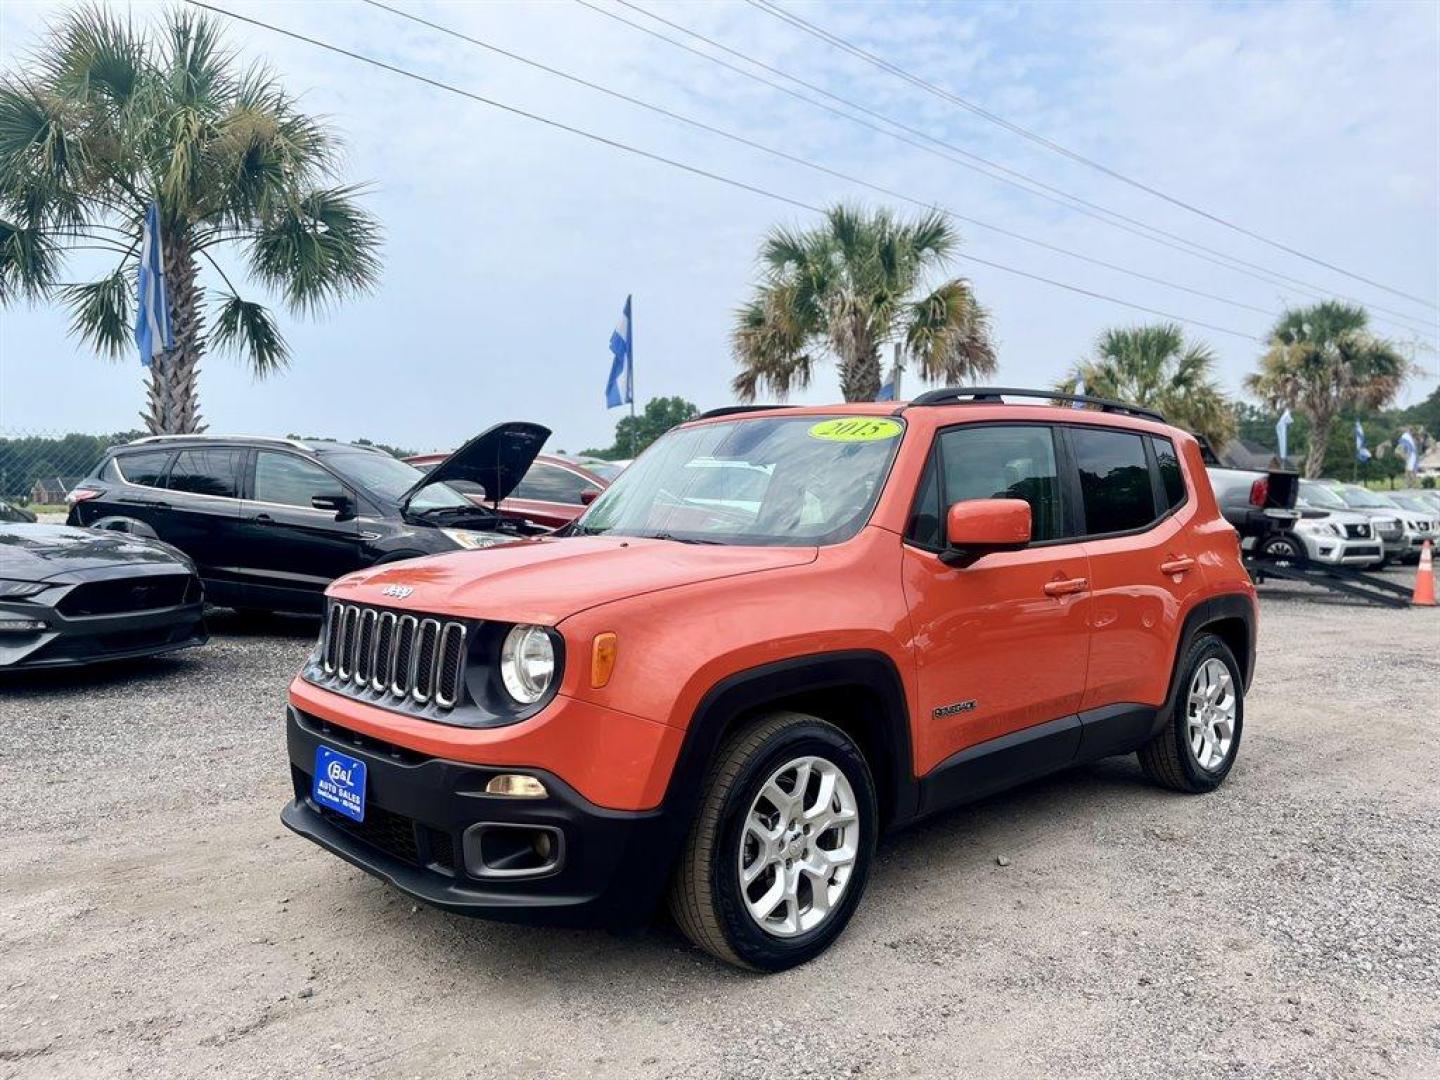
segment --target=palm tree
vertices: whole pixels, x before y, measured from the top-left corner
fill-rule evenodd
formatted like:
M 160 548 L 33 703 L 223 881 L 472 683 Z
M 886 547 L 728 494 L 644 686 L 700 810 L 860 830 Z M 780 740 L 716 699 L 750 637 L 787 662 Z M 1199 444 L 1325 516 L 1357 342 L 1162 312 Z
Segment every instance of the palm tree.
M 241 67 L 235 55 L 223 47 L 215 20 L 185 11 L 168 12 L 155 41 L 107 8 L 89 5 L 73 12 L 51 30 L 26 70 L 0 76 L 0 304 L 51 299 L 70 308 L 72 333 L 106 356 L 117 357 L 130 347 L 138 255 L 146 210 L 158 205 L 174 347 L 149 367 L 149 405 L 142 417 L 153 434 L 201 431 L 196 370 L 208 346 L 237 353 L 261 377 L 287 366 L 290 353 L 269 309 L 240 293 L 214 252 L 231 245 L 256 285 L 276 292 L 293 312 L 310 313 L 373 286 L 379 275 L 380 226 L 356 204 L 357 188 L 337 183 L 338 144 L 326 125 L 302 113 L 265 67 Z M 94 282 L 68 283 L 61 278 L 65 255 L 73 251 L 101 251 L 117 256 L 111 270 Z M 201 284 L 202 260 L 220 285 Z
M 1072 394 L 1082 376 L 1086 393 L 1162 411 L 1169 422 L 1205 436 L 1218 451 L 1236 435 L 1236 421 L 1230 401 L 1213 378 L 1215 355 L 1208 345 L 1198 342 L 1187 343 L 1180 327 L 1172 322 L 1106 330 L 1097 340 L 1093 357 L 1077 364 L 1071 376 L 1056 386 L 1059 391 Z
M 1313 478 L 1321 475 L 1333 425 L 1342 411 L 1349 409 L 1379 409 L 1394 400 L 1412 367 L 1393 344 L 1370 334 L 1365 308 L 1337 301 L 1324 301 L 1305 308 L 1286 310 L 1271 332 L 1269 350 L 1261 357 L 1259 370 L 1246 377 L 1246 388 L 1274 408 L 1290 407 L 1308 419 L 1311 428 L 1303 475 Z
M 828 212 L 823 225 L 803 232 L 777 226 L 763 241 L 760 254 L 762 278 L 752 299 L 739 310 L 731 344 L 742 370 L 731 383 L 741 400 L 752 401 L 762 386 L 783 400 L 792 389 L 808 387 L 819 359 L 827 350 L 837 359 L 842 394 L 846 401 L 873 401 L 881 388 L 881 348 L 900 341 L 923 381 L 960 381 L 995 372 L 996 363 L 988 316 L 965 279 L 948 279 L 921 296 L 926 278 L 944 267 L 960 239 L 944 214 L 932 212 L 906 223 L 884 209 L 871 213 L 839 205 Z

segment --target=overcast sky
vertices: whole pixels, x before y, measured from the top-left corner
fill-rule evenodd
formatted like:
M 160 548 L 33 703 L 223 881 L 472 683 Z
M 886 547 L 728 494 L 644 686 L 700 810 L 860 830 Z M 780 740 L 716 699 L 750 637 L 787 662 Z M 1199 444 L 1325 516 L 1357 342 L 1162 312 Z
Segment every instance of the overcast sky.
M 705 408 L 730 402 L 728 329 L 754 278 L 757 241 L 770 225 L 813 220 L 798 208 L 580 138 L 238 22 L 228 32 L 243 56 L 267 60 L 312 111 L 329 116 L 348 142 L 346 178 L 371 184 L 367 204 L 385 222 L 384 278 L 377 292 L 317 320 L 284 319 L 295 362 L 289 373 L 256 383 L 234 359 L 210 355 L 202 367 L 202 411 L 212 431 L 365 437 L 419 449 L 445 448 L 500 419 L 531 418 L 554 428 L 553 448 L 608 445 L 620 412 L 604 409 L 608 336 L 628 293 L 634 293 L 638 399 L 679 393 Z M 1147 184 L 1336 265 L 1423 298 L 1440 292 L 1440 3 L 894 4 L 794 3 L 794 12 L 987 109 Z M 1306 295 L 1186 256 L 847 122 L 569 2 L 417 3 L 392 4 L 547 64 L 974 219 L 1272 312 Z M 739 0 L 681 4 L 637 0 L 637 4 L 778 68 L 1061 190 L 1312 286 L 1403 312 L 1420 335 L 1378 314 L 1375 328 L 1402 341 L 1430 341 L 1405 400 L 1420 399 L 1436 384 L 1436 311 L 1253 241 L 1034 144 L 825 44 Z M 882 201 L 873 192 L 620 103 L 358 2 L 215 3 L 554 119 L 810 204 Z M 1186 327 L 1217 350 L 1223 383 L 1238 391 L 1271 317 L 1133 278 L 961 222 L 964 243 L 955 266 L 993 312 L 1003 385 L 1048 385 L 1089 348 L 1101 329 L 1151 316 L 963 259 L 967 254 L 1237 332 Z M 109 431 L 137 426 L 144 391 L 138 360 L 101 361 L 68 338 L 62 311 L 18 308 L 0 314 L 0 432 Z M 0 63 L 11 72 L 66 5 L 8 0 L 0 9 Z M 838 382 L 828 365 L 798 401 L 835 400 Z M 124 2 L 137 20 L 155 20 L 159 6 Z M 74 259 L 70 276 L 99 275 L 104 266 Z M 592 2 L 641 23 L 645 16 L 607 0 Z

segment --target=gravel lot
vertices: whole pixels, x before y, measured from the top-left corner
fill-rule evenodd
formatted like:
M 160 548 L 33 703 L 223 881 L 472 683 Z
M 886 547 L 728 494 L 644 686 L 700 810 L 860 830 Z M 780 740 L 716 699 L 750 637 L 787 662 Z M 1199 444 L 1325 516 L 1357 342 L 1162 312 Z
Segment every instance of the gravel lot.
M 1101 762 L 933 820 L 885 843 L 864 905 L 837 947 L 820 962 L 770 979 L 740 974 L 704 958 L 663 927 L 634 938 L 489 925 L 427 910 L 283 830 L 276 817 L 288 791 L 281 719 L 284 686 L 312 643 L 314 623 L 282 620 L 243 623 L 218 613 L 210 646 L 180 657 L 91 673 L 0 682 L 0 1077 L 180 1076 L 775 1077 L 1440 1076 L 1440 613 L 1301 600 L 1301 586 L 1266 588 L 1259 670 L 1240 759 L 1226 786 L 1210 797 L 1182 797 L 1149 787 L 1132 758 Z

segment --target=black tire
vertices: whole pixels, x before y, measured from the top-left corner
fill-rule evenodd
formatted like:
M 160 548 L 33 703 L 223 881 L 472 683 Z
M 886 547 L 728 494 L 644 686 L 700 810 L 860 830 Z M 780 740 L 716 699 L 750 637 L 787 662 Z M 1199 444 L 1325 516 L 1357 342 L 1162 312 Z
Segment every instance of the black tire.
M 1264 557 L 1283 565 L 1303 564 L 1308 558 L 1305 548 L 1299 540 L 1290 534 L 1280 534 L 1269 538 L 1261 545 L 1261 553 Z
M 1212 791 L 1224 781 L 1237 757 L 1243 733 L 1244 713 L 1244 688 L 1239 667 L 1229 647 L 1216 635 L 1202 633 L 1193 641 L 1178 665 L 1175 697 L 1170 720 L 1155 737 L 1138 751 L 1139 761 L 1147 776 L 1158 784 L 1187 793 L 1203 793 Z M 1228 753 L 1217 767 L 1207 770 L 1198 761 L 1188 735 L 1188 716 L 1187 705 L 1190 686 L 1199 668 L 1209 659 L 1219 659 L 1228 669 L 1232 682 L 1236 708 L 1233 735 Z
M 669 896 L 669 907 L 677 925 L 696 946 L 731 964 L 763 972 L 781 971 L 804 963 L 828 948 L 843 930 L 860 902 L 868 876 L 877 833 L 877 802 L 870 770 L 857 745 L 840 729 L 815 717 L 792 712 L 775 712 L 748 725 L 725 740 L 708 774 L 701 804 L 678 863 Z M 823 758 L 841 770 L 855 794 L 859 831 L 856 857 L 846 889 L 829 915 L 818 926 L 792 937 L 778 937 L 764 930 L 749 913 L 742 894 L 738 861 L 744 820 L 760 790 L 773 773 L 795 757 L 812 755 Z

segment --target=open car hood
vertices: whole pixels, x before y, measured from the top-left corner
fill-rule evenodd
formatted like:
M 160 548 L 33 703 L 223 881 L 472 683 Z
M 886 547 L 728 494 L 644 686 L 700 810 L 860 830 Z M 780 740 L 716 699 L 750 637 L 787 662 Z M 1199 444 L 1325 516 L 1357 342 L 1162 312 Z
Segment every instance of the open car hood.
M 547 427 L 530 422 L 513 421 L 498 424 L 470 440 L 428 472 L 402 496 L 401 506 L 407 506 L 416 493 L 433 483 L 448 481 L 466 481 L 484 486 L 487 501 L 495 503 L 507 498 L 528 470 L 551 433 Z

